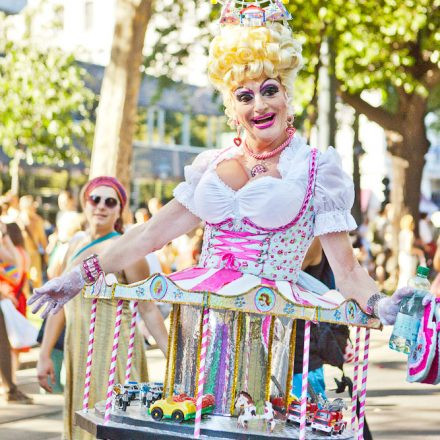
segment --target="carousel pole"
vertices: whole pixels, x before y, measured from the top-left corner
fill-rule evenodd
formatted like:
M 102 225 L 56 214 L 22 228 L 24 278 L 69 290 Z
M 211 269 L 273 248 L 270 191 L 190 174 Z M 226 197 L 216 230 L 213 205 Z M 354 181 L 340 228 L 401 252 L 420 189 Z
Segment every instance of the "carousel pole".
M 306 424 L 307 402 L 308 376 L 309 359 L 310 339 L 310 328 L 311 324 L 309 320 L 305 321 L 304 337 L 303 358 L 302 381 L 301 401 L 300 412 L 300 425 L 299 440 L 305 440 L 306 436 Z
M 92 299 L 91 314 L 89 330 L 89 336 L 87 357 L 85 379 L 83 401 L 83 411 L 88 411 L 89 407 L 88 403 L 89 401 L 90 392 L 91 374 L 92 360 L 94 341 L 95 326 L 96 320 L 97 302 L 97 298 Z
M 119 341 L 120 331 L 122 316 L 123 300 L 118 300 L 117 306 L 116 315 L 112 353 L 110 366 L 106 401 L 104 419 L 104 424 L 107 424 L 110 419 L 110 415 L 112 403 L 112 399 L 113 387 L 115 379 L 117 353 Z
M 207 352 L 208 342 L 208 335 L 209 313 L 209 308 L 205 306 L 203 310 L 203 316 L 201 336 L 201 345 L 199 359 L 199 365 L 198 384 L 197 388 L 196 411 L 194 427 L 194 438 L 200 438 L 201 422 L 202 411 L 203 397 L 203 391 L 205 379 L 205 365 Z
M 174 317 L 176 313 L 175 309 L 178 307 L 173 303 L 170 315 L 170 327 L 168 335 L 167 351 L 165 377 L 164 379 L 163 394 L 165 398 L 168 394 L 168 390 L 170 379 L 170 361 L 172 353 L 173 341 L 174 340 L 173 336 L 175 332 Z M 172 391 L 170 391 L 170 395 L 172 395 Z
M 246 337 L 245 348 L 245 356 L 244 379 L 244 386 L 243 384 L 244 391 L 248 392 L 249 376 L 249 370 L 250 360 L 251 348 L 250 325 L 250 316 L 246 314 L 245 319 L 245 333 Z
M 132 361 L 134 346 L 136 323 L 138 311 L 138 301 L 133 301 L 133 309 L 130 327 L 129 343 L 128 348 L 127 359 L 126 370 L 125 383 L 128 383 L 130 381 L 130 377 L 132 365 Z
M 368 367 L 369 346 L 370 340 L 370 329 L 366 327 L 365 331 L 364 352 L 363 356 L 363 360 L 362 379 L 361 383 L 360 404 L 359 416 L 358 433 L 358 440 L 363 440 L 364 438 L 363 434 L 364 428 L 365 412 L 366 394 L 366 390 Z
M 357 327 L 356 330 L 355 343 L 354 362 L 353 385 L 352 397 L 351 420 L 351 427 L 354 433 L 356 429 L 357 397 L 358 399 L 358 385 L 359 363 L 360 336 L 360 327 Z

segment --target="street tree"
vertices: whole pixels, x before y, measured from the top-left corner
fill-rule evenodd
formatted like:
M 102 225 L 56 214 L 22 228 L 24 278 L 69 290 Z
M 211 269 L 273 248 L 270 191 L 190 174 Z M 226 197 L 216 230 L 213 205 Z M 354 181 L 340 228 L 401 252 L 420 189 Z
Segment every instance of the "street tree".
M 147 25 L 151 16 L 152 6 L 152 0 L 116 0 L 116 16 L 110 63 L 106 67 L 102 85 L 97 113 L 96 127 L 93 146 L 90 176 L 107 175 L 117 176 L 127 189 L 130 188 L 133 135 L 136 127 L 138 95 L 141 82 L 141 66 L 143 58 L 142 53 Z
M 288 5 L 293 17 L 292 26 L 305 35 L 305 54 L 308 64 L 306 71 L 313 75 L 319 63 L 318 55 L 320 45 L 325 38 L 331 39 L 335 58 L 335 74 L 338 81 L 338 91 L 343 100 L 358 112 L 363 114 L 386 130 L 389 152 L 395 157 L 402 159 L 393 161 L 396 176 L 401 175 L 403 180 L 395 183 L 394 187 L 401 190 L 402 208 L 409 211 L 417 221 L 420 192 L 420 187 L 425 155 L 429 147 L 425 118 L 428 112 L 440 108 L 437 91 L 440 86 L 440 0 L 407 0 L 397 1 L 393 0 L 348 2 L 340 0 L 331 0 L 324 2 L 317 0 L 298 0 Z M 367 90 L 380 95 L 381 105 L 374 105 L 368 98 Z
M 93 95 L 85 84 L 85 72 L 77 64 L 72 56 L 54 48 L 40 48 L 27 39 L 17 42 L 2 40 L 0 62 L 0 144 L 4 152 L 11 158 L 10 169 L 12 185 L 11 190 L 18 195 L 19 189 L 19 162 L 24 159 L 30 164 L 39 163 L 50 165 L 61 165 L 65 162 L 78 163 L 87 156 L 85 149 L 77 146 L 87 146 L 93 127 L 90 116 L 93 105 Z

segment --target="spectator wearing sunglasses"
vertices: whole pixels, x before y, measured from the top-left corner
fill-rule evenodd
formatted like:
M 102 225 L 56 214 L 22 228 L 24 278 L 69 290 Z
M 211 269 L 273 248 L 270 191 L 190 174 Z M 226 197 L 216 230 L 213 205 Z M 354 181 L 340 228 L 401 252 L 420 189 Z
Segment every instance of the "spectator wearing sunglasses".
M 91 309 L 91 300 L 78 295 L 68 304 L 56 314 L 48 318 L 37 367 L 37 372 L 40 385 L 49 392 L 53 390 L 50 381 L 54 380 L 54 369 L 50 354 L 64 326 L 66 330 L 64 345 L 66 376 L 64 418 L 64 438 L 71 439 L 75 438 L 88 439 L 89 435 L 73 424 L 74 413 L 82 408 L 90 317 L 86 311 Z M 99 177 L 92 180 L 86 185 L 81 194 L 82 207 L 87 221 L 87 230 L 85 235 L 71 241 L 66 255 L 64 269 L 68 270 L 86 257 L 96 253 L 100 253 L 123 234 L 122 213 L 127 200 L 125 189 L 116 178 L 109 177 Z M 110 363 L 113 339 L 108 336 L 113 330 L 116 312 L 116 303 L 112 301 L 100 301 L 97 309 L 94 356 L 92 362 L 92 377 L 89 402 L 92 407 L 96 402 L 106 399 L 106 378 L 103 372 L 107 371 Z M 139 302 L 139 311 L 148 329 L 155 339 L 163 353 L 166 354 L 167 334 L 162 317 L 155 303 Z M 125 382 L 126 355 L 128 347 L 131 313 L 128 303 L 124 302 L 120 347 L 115 382 Z M 131 380 L 148 381 L 148 376 L 146 360 L 142 338 L 136 333 Z M 147 261 L 143 258 L 115 276 L 120 283 L 130 283 L 147 278 L 149 274 Z

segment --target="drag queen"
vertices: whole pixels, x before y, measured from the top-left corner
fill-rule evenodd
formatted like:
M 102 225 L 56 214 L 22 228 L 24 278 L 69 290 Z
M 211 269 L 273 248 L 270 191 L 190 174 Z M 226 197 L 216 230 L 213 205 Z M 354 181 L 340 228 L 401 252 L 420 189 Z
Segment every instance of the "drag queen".
M 350 213 L 354 197 L 352 180 L 342 171 L 339 155 L 332 147 L 323 153 L 309 147 L 293 127 L 293 107 L 294 79 L 302 64 L 301 47 L 287 26 L 280 23 L 251 20 L 248 24 L 227 24 L 235 21 L 224 17 L 220 32 L 211 43 L 208 70 L 209 79 L 222 94 L 229 123 L 238 131 L 233 145 L 221 150 L 208 150 L 202 153 L 185 170 L 185 181 L 175 188 L 174 198 L 146 223 L 133 228 L 98 255 L 92 255 L 63 276 L 52 280 L 36 290 L 30 301 L 35 311 L 46 305 L 43 315 L 56 312 L 68 301 L 79 293 L 84 284 L 93 282 L 101 272 L 110 273 L 118 272 L 148 254 L 161 248 L 173 239 L 196 228 L 202 219 L 205 223 L 204 244 L 198 266 L 168 275 L 177 286 L 187 291 L 205 291 L 237 295 L 260 285 L 270 286 L 294 302 L 315 305 L 327 301 L 329 308 L 335 304 L 329 297 L 324 301 L 300 279 L 300 267 L 313 236 L 318 236 L 334 273 L 338 290 L 345 298 L 354 298 L 367 313 L 379 317 L 386 325 L 394 322 L 402 295 L 408 294 L 406 290 L 398 291 L 390 298 L 380 294 L 375 283 L 359 265 L 353 253 L 347 232 L 357 227 Z

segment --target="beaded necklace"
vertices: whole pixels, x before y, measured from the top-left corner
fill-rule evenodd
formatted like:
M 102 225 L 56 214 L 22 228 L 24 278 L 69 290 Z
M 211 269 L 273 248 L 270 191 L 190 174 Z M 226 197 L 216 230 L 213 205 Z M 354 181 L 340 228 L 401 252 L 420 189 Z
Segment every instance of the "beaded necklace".
M 249 156 L 259 161 L 259 162 L 252 167 L 250 171 L 251 176 L 255 177 L 259 174 L 267 173 L 268 169 L 267 163 L 264 161 L 275 156 L 285 149 L 290 143 L 293 137 L 296 130 L 289 127 L 288 134 L 288 138 L 279 146 L 273 150 L 267 152 L 259 153 L 259 154 L 252 151 L 248 146 L 246 140 L 244 143 L 244 149 Z

